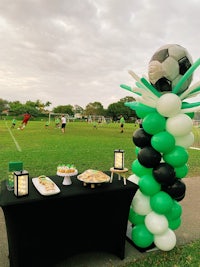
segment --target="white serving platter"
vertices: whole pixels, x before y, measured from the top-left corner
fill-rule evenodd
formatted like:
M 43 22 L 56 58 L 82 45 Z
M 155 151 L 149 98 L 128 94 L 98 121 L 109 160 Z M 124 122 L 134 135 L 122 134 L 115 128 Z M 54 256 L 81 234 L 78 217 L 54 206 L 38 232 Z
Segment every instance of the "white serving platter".
M 35 187 L 41 195 L 47 196 L 57 194 L 61 191 L 60 190 L 56 184 L 48 177 L 45 178 L 50 181 L 54 184 L 54 188 L 51 190 L 46 190 L 45 186 L 40 183 L 38 177 L 35 178 L 32 178 L 32 181 Z

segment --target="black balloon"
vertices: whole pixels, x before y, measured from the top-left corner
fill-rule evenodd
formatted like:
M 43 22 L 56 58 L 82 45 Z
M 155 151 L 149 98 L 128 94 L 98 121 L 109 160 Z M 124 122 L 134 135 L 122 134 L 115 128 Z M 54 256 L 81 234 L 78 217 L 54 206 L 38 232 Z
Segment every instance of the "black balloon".
M 181 201 L 185 196 L 186 189 L 186 185 L 179 179 L 177 179 L 175 183 L 171 186 L 162 186 L 162 190 L 169 194 L 171 197 L 177 201 Z
M 178 197 L 175 198 L 176 201 L 179 202 L 183 199 L 184 199 L 185 195 L 184 193 L 182 196 Z
M 151 142 L 151 137 L 153 136 L 145 132 L 143 128 L 140 128 L 136 130 L 133 135 L 133 143 L 137 146 L 141 148 L 146 147 L 144 146 L 149 146 Z
M 153 168 L 157 166 L 160 162 L 161 158 L 161 154 L 150 146 L 146 146 L 139 151 L 138 156 L 138 160 L 140 163 L 142 165 L 148 168 Z
M 174 184 L 176 181 L 176 174 L 174 169 L 170 164 L 166 163 L 161 163 L 153 169 L 153 174 L 156 181 L 162 185 L 170 186 Z

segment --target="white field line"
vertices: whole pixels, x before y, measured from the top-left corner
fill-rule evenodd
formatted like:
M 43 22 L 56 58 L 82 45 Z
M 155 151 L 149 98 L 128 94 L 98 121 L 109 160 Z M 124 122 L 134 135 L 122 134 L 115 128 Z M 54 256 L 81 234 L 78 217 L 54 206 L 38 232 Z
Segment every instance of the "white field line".
M 15 144 L 18 151 L 21 152 L 23 151 L 21 149 L 13 134 L 9 127 L 8 126 L 6 121 L 6 126 Z
M 195 150 L 200 150 L 200 148 L 192 147 L 189 148 Z

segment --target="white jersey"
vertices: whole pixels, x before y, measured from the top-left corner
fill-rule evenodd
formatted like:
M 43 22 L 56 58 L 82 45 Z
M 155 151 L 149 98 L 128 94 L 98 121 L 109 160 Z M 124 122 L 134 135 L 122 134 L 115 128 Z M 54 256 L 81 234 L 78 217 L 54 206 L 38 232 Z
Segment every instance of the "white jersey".
M 66 124 L 66 118 L 63 116 L 61 119 L 61 123 L 64 124 Z

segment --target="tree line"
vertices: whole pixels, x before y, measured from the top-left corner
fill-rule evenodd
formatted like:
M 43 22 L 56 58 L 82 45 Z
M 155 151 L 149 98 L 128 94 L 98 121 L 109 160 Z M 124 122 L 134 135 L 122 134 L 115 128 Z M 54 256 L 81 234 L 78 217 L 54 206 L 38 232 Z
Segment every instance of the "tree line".
M 35 101 L 28 101 L 24 104 L 19 101 L 15 101 L 11 102 L 6 100 L 0 99 L 0 111 L 1 115 L 19 116 L 25 113 L 25 112 L 29 112 L 33 117 L 47 116 L 50 112 L 57 113 L 62 113 L 67 114 L 70 116 L 75 116 L 75 114 L 79 114 L 80 117 L 95 116 L 99 116 L 110 117 L 114 121 L 118 120 L 119 116 L 123 115 L 126 120 L 136 119 L 135 111 L 131 110 L 130 108 L 125 106 L 125 102 L 131 102 L 135 101 L 133 97 L 127 96 L 118 101 L 109 105 L 106 110 L 101 103 L 97 101 L 87 104 L 85 108 L 78 105 L 73 106 L 69 104 L 65 105 L 60 105 L 50 110 L 49 109 L 51 102 L 47 101 L 46 104 L 39 100 Z

